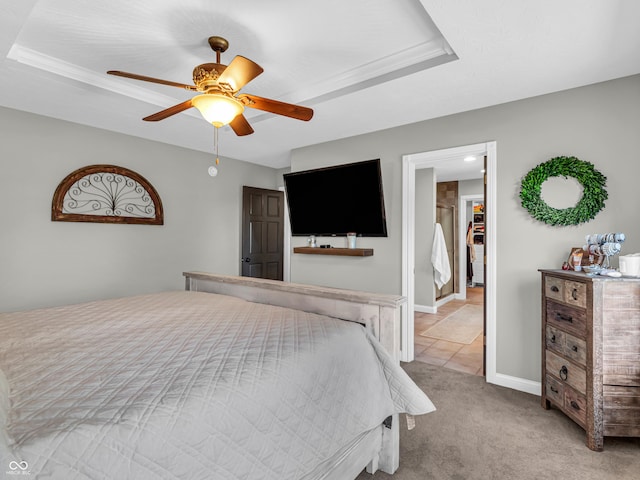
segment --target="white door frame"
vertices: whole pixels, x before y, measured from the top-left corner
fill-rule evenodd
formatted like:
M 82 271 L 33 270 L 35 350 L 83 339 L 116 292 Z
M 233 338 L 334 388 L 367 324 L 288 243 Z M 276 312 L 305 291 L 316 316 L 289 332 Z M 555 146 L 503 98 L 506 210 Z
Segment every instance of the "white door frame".
M 486 264 L 485 293 L 486 297 L 486 381 L 495 384 L 496 374 L 496 246 L 497 174 L 496 170 L 497 162 L 496 141 L 434 151 L 403 155 L 402 182 L 403 180 L 402 197 L 403 216 L 402 221 L 402 295 L 407 298 L 407 304 L 402 310 L 401 347 L 401 360 L 407 362 L 414 360 L 414 319 L 415 277 L 414 273 L 415 259 L 415 173 L 416 169 L 437 167 L 439 163 L 463 158 L 468 155 L 487 156 L 485 212 L 486 238 L 485 246 Z
M 284 199 L 284 215 L 285 219 L 284 223 L 283 256 L 283 282 L 290 282 L 290 275 L 291 271 L 290 267 L 291 255 L 291 230 L 287 198 L 284 186 L 280 186 L 277 190 L 285 192 Z

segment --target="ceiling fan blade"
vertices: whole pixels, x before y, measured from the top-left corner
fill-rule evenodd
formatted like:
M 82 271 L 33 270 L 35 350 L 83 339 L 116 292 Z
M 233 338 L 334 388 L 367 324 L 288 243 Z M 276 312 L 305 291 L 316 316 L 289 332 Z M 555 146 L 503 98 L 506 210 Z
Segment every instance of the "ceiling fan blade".
M 111 70 L 106 73 L 107 74 L 149 82 L 181 88 L 192 91 L 196 91 L 197 90 L 195 86 L 155 78 L 136 74 L 126 72 Z
M 311 119 L 313 115 L 313 110 L 307 107 L 286 103 L 253 95 L 246 94 L 242 94 L 238 96 L 239 99 L 246 98 L 254 102 L 248 104 L 249 107 L 281 115 L 300 120 L 307 121 Z
M 242 56 L 237 55 L 231 62 L 222 73 L 218 79 L 218 83 L 225 83 L 229 84 L 233 92 L 237 92 L 244 86 L 263 72 L 263 68 L 254 62 Z
M 246 118 L 243 114 L 240 114 L 235 117 L 233 121 L 229 124 L 235 133 L 239 136 L 243 136 L 248 135 L 253 133 L 254 131 L 250 124 L 248 122 Z
M 164 110 L 143 118 L 144 121 L 159 121 L 181 112 L 193 106 L 191 99 L 168 108 Z

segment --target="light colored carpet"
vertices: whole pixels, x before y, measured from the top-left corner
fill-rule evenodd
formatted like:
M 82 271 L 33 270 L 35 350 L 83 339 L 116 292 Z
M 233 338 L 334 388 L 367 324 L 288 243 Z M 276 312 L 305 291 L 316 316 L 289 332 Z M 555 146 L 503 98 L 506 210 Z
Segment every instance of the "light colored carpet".
M 400 468 L 393 477 L 382 472 L 371 475 L 364 472 L 358 476 L 358 480 L 640 480 L 640 438 L 624 438 L 604 437 L 604 452 L 593 452 L 585 446 L 585 431 L 556 409 L 544 410 L 540 403 L 540 397 L 486 383 L 484 378 L 415 361 L 401 366 L 429 396 L 438 410 L 434 412 L 416 417 L 416 429 L 407 432 L 404 414 L 400 416 Z
M 471 344 L 476 337 L 483 332 L 483 305 L 467 304 L 458 310 L 421 333 L 420 336 L 430 337 L 457 343 Z

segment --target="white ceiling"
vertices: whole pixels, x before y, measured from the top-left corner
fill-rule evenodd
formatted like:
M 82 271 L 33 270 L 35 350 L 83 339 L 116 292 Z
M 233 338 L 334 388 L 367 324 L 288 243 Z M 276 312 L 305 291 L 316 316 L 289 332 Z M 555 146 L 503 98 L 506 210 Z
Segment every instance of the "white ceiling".
M 256 133 L 238 138 L 228 126 L 220 130 L 220 155 L 278 168 L 289 166 L 291 149 L 625 76 L 640 73 L 640 2 L 633 0 L 326 0 L 317 3 L 294 0 L 179 0 L 111 0 L 107 2 L 88 2 L 84 0 L 0 0 L 0 105 L 207 152 L 213 152 L 213 128 L 193 109 L 153 124 L 140 119 L 194 95 L 181 89 L 105 75 L 107 70 L 120 70 L 190 84 L 192 70 L 197 64 L 216 61 L 206 39 L 215 34 L 226 38 L 231 43 L 221 62 L 228 64 L 235 55 L 244 55 L 262 66 L 265 72 L 243 88 L 243 92 L 312 107 L 316 113 L 309 123 L 252 110 L 245 112 Z

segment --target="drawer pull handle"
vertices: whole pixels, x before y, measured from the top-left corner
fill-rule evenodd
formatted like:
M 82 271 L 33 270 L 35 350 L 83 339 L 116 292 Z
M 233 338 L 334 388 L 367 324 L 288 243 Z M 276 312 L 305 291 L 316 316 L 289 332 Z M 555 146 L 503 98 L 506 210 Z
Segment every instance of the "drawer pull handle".
M 559 374 L 560 378 L 564 381 L 566 381 L 568 377 L 568 371 L 567 367 L 563 365 L 559 372 Z
M 553 393 L 557 394 L 559 393 L 557 389 L 555 387 L 551 386 L 550 389 Z
M 565 321 L 569 323 L 573 323 L 573 320 L 572 316 L 562 314 L 558 312 L 556 312 L 556 319 L 557 319 L 561 321 Z
M 550 337 L 550 342 L 555 344 L 556 342 L 556 336 L 554 335 L 552 335 L 551 339 Z
M 549 289 L 553 292 L 557 292 L 555 293 L 559 292 L 559 288 L 555 285 L 554 285 Z
M 578 292 L 576 288 L 574 288 L 572 292 L 572 296 L 573 300 L 578 300 Z
M 575 345 L 572 346 L 572 351 L 577 353 L 578 351 L 578 347 Z
M 580 409 L 580 407 L 578 403 L 572 400 L 570 403 L 571 407 L 579 411 Z

